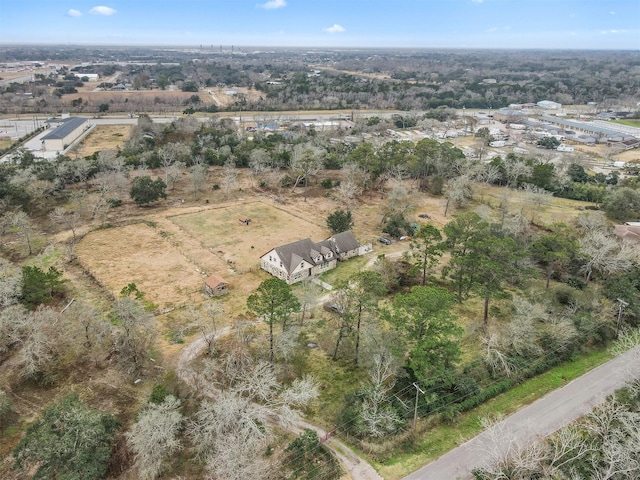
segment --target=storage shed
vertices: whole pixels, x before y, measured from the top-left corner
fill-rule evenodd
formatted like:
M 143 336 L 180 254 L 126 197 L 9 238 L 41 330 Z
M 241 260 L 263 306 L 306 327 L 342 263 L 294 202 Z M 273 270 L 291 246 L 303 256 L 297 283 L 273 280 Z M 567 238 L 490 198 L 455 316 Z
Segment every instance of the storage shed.
M 205 279 L 205 283 L 204 288 L 205 293 L 210 296 L 220 296 L 224 295 L 228 293 L 228 283 L 222 277 L 215 275 L 211 275 Z

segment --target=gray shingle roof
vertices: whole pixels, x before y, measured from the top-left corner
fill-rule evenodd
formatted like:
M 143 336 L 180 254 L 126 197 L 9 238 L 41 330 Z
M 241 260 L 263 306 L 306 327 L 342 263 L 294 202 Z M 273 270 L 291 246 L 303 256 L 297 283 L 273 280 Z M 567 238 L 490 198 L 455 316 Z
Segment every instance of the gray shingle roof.
M 306 261 L 311 267 L 327 261 L 323 258 L 316 262 L 319 255 L 325 256 L 331 252 L 338 254 L 359 248 L 360 244 L 349 230 L 335 235 L 326 240 L 319 242 L 314 242 L 308 238 L 280 246 L 275 248 L 276 252 L 283 264 L 283 268 L 289 273 L 293 272 L 302 261 Z
M 358 241 L 350 231 L 346 231 L 333 235 L 329 240 L 336 246 L 332 249 L 337 253 L 342 253 L 353 250 L 357 249 L 361 246 Z
M 42 138 L 43 140 L 52 139 L 63 139 L 76 129 L 85 123 L 87 120 L 86 118 L 78 117 L 73 117 L 68 119 L 61 125 L 56 128 L 43 137 Z
M 303 261 L 307 262 L 312 266 L 325 260 L 323 258 L 320 262 L 316 262 L 312 255 L 317 256 L 323 245 L 314 242 L 309 238 L 304 239 L 284 245 L 275 248 L 276 252 L 280 258 L 286 271 L 290 273 Z

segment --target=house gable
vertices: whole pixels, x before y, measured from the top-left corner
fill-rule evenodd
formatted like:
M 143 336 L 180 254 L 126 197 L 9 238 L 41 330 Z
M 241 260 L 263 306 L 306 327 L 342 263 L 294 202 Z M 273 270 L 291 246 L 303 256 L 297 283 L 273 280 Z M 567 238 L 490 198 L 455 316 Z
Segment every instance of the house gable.
M 280 246 L 273 249 L 261 256 L 261 268 L 273 275 L 284 280 L 288 283 L 294 283 L 310 276 L 315 276 L 336 266 L 337 260 L 344 260 L 360 254 L 360 245 L 351 232 L 343 232 L 330 238 L 317 243 L 308 238 Z

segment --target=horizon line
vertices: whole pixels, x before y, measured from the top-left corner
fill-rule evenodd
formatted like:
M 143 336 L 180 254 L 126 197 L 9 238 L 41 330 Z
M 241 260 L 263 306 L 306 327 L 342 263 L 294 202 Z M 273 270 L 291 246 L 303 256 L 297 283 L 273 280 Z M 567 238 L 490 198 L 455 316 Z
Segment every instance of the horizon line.
M 611 51 L 640 52 L 640 48 L 609 48 L 543 47 L 480 47 L 458 46 L 350 46 L 346 45 L 340 46 L 296 45 L 263 45 L 241 44 L 213 44 L 204 42 L 193 44 L 164 44 L 142 43 L 74 43 L 52 42 L 6 42 L 0 41 L 0 48 L 25 46 L 34 47 L 90 47 L 153 48 L 171 48 L 211 50 L 213 46 L 232 48 L 260 50 L 269 49 L 310 49 L 333 50 L 486 50 L 509 51 L 571 51 L 592 52 Z

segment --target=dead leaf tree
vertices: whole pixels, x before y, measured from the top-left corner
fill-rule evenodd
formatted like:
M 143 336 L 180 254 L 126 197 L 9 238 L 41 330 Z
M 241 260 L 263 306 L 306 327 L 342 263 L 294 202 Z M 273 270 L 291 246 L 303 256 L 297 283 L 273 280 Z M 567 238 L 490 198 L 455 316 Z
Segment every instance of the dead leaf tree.
M 22 238 L 26 245 L 28 251 L 28 255 L 33 255 L 33 241 L 35 234 L 35 229 L 33 223 L 28 215 L 23 211 L 20 210 L 13 213 L 11 217 L 11 224 Z
M 238 183 L 238 171 L 236 167 L 236 160 L 234 156 L 230 156 L 225 162 L 223 168 L 223 177 L 222 182 L 223 186 L 223 190 L 226 198 L 228 198 L 231 190 L 237 187 Z
M 445 194 L 446 200 L 444 215 L 446 216 L 452 204 L 459 208 L 465 205 L 466 202 L 473 198 L 473 194 L 471 177 L 468 175 L 462 175 L 449 180 Z
M 182 446 L 178 435 L 181 429 L 184 419 L 179 410 L 181 402 L 172 395 L 168 395 L 160 404 L 149 404 L 141 413 L 129 431 L 125 435 L 135 455 L 134 462 L 134 467 L 138 472 L 139 478 L 146 480 L 151 480 L 156 478 L 162 473 L 164 460 L 181 449 Z
M 266 362 L 253 363 L 249 361 L 242 362 L 242 369 L 237 368 L 238 361 L 220 363 L 225 370 L 218 377 L 234 381 L 226 383 L 226 388 L 215 395 L 215 400 L 203 402 L 187 428 L 188 435 L 193 442 L 198 456 L 205 462 L 208 473 L 213 478 L 240 480 L 247 478 L 270 478 L 271 463 L 264 453 L 268 441 L 272 435 L 271 426 L 274 422 L 286 428 L 291 426 L 299 415 L 300 409 L 316 398 L 319 392 L 315 381 L 309 378 L 296 379 L 289 387 L 283 387 L 278 383 L 272 366 Z
M 308 181 L 310 177 L 317 174 L 322 168 L 322 159 L 324 151 L 306 143 L 305 145 L 296 145 L 293 150 L 289 167 L 293 177 L 295 179 L 292 189 L 293 193 L 300 183 L 304 180 L 304 199 L 306 202 L 306 194 L 308 185 Z
M 56 223 L 71 230 L 74 241 L 76 238 L 76 234 L 78 227 L 82 224 L 82 220 L 78 212 L 69 210 L 63 207 L 56 207 L 53 211 L 49 213 L 49 218 Z
M 206 163 L 203 163 L 201 158 L 196 158 L 193 165 L 190 168 L 189 173 L 191 185 L 191 189 L 194 196 L 197 199 L 203 190 L 206 185 L 209 173 L 208 166 Z
M 115 332 L 114 347 L 118 355 L 119 363 L 128 374 L 140 374 L 147 365 L 148 352 L 153 344 L 156 334 L 153 325 L 153 315 L 144 309 L 141 303 L 128 297 L 121 297 L 114 303 L 114 313 L 119 325 Z

